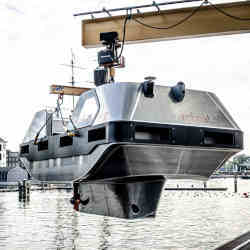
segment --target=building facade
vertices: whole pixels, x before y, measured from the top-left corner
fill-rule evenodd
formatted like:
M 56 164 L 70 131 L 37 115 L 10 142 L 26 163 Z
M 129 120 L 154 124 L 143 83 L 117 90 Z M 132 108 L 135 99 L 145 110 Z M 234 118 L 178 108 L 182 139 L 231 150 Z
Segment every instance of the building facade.
M 6 163 L 8 167 L 15 167 L 19 166 L 19 153 L 17 152 L 13 152 L 9 150 L 7 150 L 6 153 Z
M 0 138 L 0 183 L 3 182 L 16 182 L 24 180 L 29 178 L 29 176 L 27 172 L 24 168 L 20 167 L 19 154 L 18 152 L 13 152 L 10 150 L 6 150 L 7 145 L 7 141 L 3 140 L 5 139 Z
M 0 168 L 0 183 L 3 182 L 16 182 L 25 180 L 29 179 L 29 177 L 27 171 L 22 168 L 18 166 L 16 167 L 8 167 Z
M 0 139 L 0 169 L 1 167 L 5 167 L 7 166 L 7 162 L 6 158 L 7 160 L 6 146 L 7 142 L 1 138 Z

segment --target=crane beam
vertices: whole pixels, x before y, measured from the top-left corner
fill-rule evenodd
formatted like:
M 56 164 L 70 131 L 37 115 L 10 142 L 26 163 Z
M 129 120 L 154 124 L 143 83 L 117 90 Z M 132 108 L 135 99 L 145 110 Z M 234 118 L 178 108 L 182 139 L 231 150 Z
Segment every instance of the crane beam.
M 153 26 L 160 27 L 166 27 L 177 23 L 186 17 L 196 9 L 197 7 L 189 7 L 172 9 L 143 13 L 132 14 L 132 18 L 127 22 L 126 29 L 125 43 L 137 43 L 157 41 L 177 39 L 210 36 L 231 34 L 246 33 L 250 32 L 250 21 L 238 20 L 223 14 L 210 5 L 205 4 L 190 18 L 181 24 L 169 29 L 154 29 L 146 27 L 136 22 L 134 19 L 138 20 L 143 23 Z M 97 18 L 85 20 L 82 21 L 82 46 L 88 48 L 98 47 L 102 45 L 99 40 L 101 32 L 117 31 L 119 35 L 119 40 L 122 40 L 123 30 L 125 15 L 119 16 L 111 16 L 103 18 Z M 250 1 L 237 2 L 216 4 L 215 7 L 216 7 L 230 14 L 230 15 L 242 18 L 250 18 Z
M 50 94 L 68 95 L 76 96 L 80 96 L 83 93 L 89 90 L 90 90 L 90 88 L 86 88 L 70 86 L 60 85 L 51 85 L 50 88 Z

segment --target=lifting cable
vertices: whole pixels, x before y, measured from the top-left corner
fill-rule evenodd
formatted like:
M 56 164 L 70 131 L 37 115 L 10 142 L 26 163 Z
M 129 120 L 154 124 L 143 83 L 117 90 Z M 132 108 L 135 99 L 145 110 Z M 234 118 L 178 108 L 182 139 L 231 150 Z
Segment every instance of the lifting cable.
M 54 114 L 57 110 L 57 108 L 55 111 L 50 114 L 50 116 L 49 116 L 44 124 L 39 130 L 36 134 L 34 141 L 34 145 L 36 145 L 38 140 L 38 138 L 41 132 L 44 128 L 46 126 L 47 126 L 48 123 L 52 118 Z
M 171 25 L 167 27 L 158 27 L 147 24 L 142 22 L 135 18 L 132 18 L 132 20 L 146 27 L 154 29 L 159 29 L 161 30 L 174 28 L 179 25 L 180 25 L 185 22 L 197 13 L 201 8 L 204 4 L 208 4 L 215 9 L 215 10 L 228 17 L 239 21 L 250 21 L 250 18 L 246 17 L 247 18 L 241 17 L 239 17 L 232 15 L 229 13 L 220 8 L 209 1 L 207 0 L 205 0 L 197 7 L 187 16 L 181 20 L 176 23 Z M 124 33 L 125 35 L 125 32 Z
M 203 5 L 207 3 L 207 1 L 203 1 L 200 5 L 193 10 L 190 14 L 181 20 L 176 23 L 171 25 L 167 27 L 160 27 L 152 26 L 148 24 L 146 24 L 142 22 L 137 19 L 133 18 L 132 20 L 144 26 L 149 28 L 156 29 L 164 30 L 173 28 L 185 22 L 198 12 Z
M 130 13 L 128 13 L 129 9 L 127 9 L 126 17 L 125 18 L 123 28 L 123 32 L 122 45 L 120 53 L 118 57 L 118 60 L 122 55 L 125 41 L 126 33 L 126 29 L 127 21 L 131 19 L 136 22 L 148 28 L 161 30 L 165 30 L 174 28 L 182 24 L 187 21 L 192 17 L 200 10 L 203 5 L 208 4 L 215 9 L 215 10 L 224 15 L 235 20 L 242 21 L 250 21 L 250 18 L 246 17 L 247 18 L 242 17 L 238 17 L 231 14 L 227 12 L 215 5 L 211 2 L 207 0 L 204 0 L 199 6 L 194 9 L 193 10 L 190 14 L 176 23 L 166 27 L 159 27 L 150 25 L 143 22 L 137 19 L 132 17 L 132 11 L 130 8 Z
M 63 95 L 59 95 L 57 101 L 57 109 L 59 112 L 62 122 L 64 130 L 67 131 L 67 130 L 64 119 L 62 114 L 61 107 L 62 103 L 63 105 Z M 59 103 L 59 100 L 61 100 L 61 103 Z
M 49 116 L 45 122 L 42 126 L 38 131 L 36 134 L 34 141 L 35 146 L 36 145 L 40 134 L 43 129 L 47 126 L 48 122 L 52 119 L 54 114 L 59 111 L 60 112 L 63 124 L 63 125 L 65 124 L 63 119 L 62 116 L 60 105 L 61 106 L 63 102 L 63 99 L 61 103 L 59 103 L 59 99 L 62 99 L 60 95 L 58 97 L 57 103 L 57 107 L 55 109 Z
M 129 15 L 128 13 L 128 9 L 126 15 L 126 16 L 123 27 L 123 36 L 121 48 L 120 55 L 119 53 L 118 59 L 120 59 L 122 55 L 125 41 L 126 33 L 126 25 L 128 20 L 131 19 L 131 11 Z
M 220 8 L 209 1 L 207 1 L 213 8 L 222 14 L 233 19 L 240 21 L 250 21 L 250 18 L 246 17 L 239 17 L 232 15 L 225 11 Z

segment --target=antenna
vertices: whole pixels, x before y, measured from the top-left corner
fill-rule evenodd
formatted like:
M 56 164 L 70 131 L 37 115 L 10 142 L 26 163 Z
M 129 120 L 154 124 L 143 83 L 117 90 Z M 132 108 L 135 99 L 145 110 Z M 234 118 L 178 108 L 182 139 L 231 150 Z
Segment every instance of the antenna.
M 71 81 L 68 83 L 71 83 L 72 87 L 76 86 L 75 85 L 75 76 L 74 72 L 75 74 L 74 70 L 75 68 L 83 70 L 87 69 L 86 68 L 78 66 L 75 65 L 75 56 L 73 52 L 73 50 L 71 47 L 71 59 L 70 64 L 59 64 L 63 66 L 71 67 Z M 75 107 L 74 100 L 74 95 L 72 96 L 73 100 L 73 111 L 74 109 L 74 105 Z
M 72 86 L 73 88 L 75 84 L 74 77 L 74 61 L 75 57 L 72 49 L 71 47 L 71 57 L 72 55 L 71 60 L 71 65 L 72 79 Z M 72 96 L 73 100 L 73 109 L 71 110 L 74 110 L 74 96 Z

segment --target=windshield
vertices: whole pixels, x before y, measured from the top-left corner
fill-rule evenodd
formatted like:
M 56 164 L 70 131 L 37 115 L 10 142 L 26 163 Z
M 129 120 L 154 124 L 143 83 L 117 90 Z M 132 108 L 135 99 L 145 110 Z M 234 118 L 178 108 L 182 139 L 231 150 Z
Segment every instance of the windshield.
M 95 93 L 95 89 L 90 91 L 86 92 L 81 95 L 77 103 L 76 107 L 72 116 L 72 120 L 77 128 L 85 127 L 93 123 L 94 120 L 99 110 L 99 103 L 97 97 Z M 69 129 L 73 129 L 73 127 L 71 123 L 69 123 L 68 128 Z

